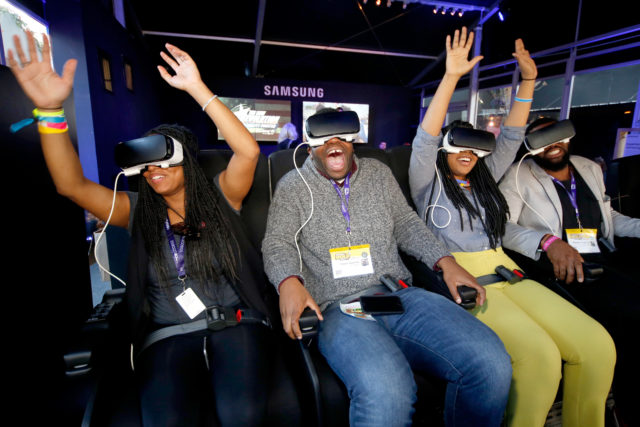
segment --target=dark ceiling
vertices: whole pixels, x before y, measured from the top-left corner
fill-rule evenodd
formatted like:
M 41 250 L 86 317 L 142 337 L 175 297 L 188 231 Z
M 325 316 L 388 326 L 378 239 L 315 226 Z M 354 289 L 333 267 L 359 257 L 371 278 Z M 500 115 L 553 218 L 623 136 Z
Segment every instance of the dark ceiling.
M 266 0 L 256 76 L 270 78 L 341 81 L 412 86 L 439 79 L 443 72 L 443 64 L 436 65 L 424 77 L 416 78 L 443 51 L 445 36 L 463 25 L 471 26 L 480 19 L 480 12 L 467 11 L 463 16 L 433 13 L 433 6 L 410 2 L 404 10 L 402 2 L 395 1 L 387 8 L 385 0 L 378 6 L 371 0 L 365 4 L 362 0 Z M 239 77 L 253 75 L 255 46 L 252 42 L 256 37 L 260 0 L 208 1 L 129 0 L 140 28 L 145 32 L 178 33 L 200 36 L 228 37 L 245 40 L 241 42 L 176 37 L 146 34 L 145 38 L 152 49 L 159 50 L 164 42 L 169 41 L 185 49 L 211 74 Z M 490 64 L 510 59 L 514 40 L 521 36 L 531 53 L 574 42 L 578 12 L 581 6 L 578 40 L 640 24 L 639 14 L 630 8 L 636 1 L 615 2 L 609 8 L 599 1 L 583 0 L 543 0 L 533 1 L 511 0 L 476 0 L 456 2 L 489 7 L 498 3 L 505 19 L 501 21 L 495 13 L 483 26 L 482 54 L 486 57 L 481 64 Z M 403 53 L 424 56 L 416 58 L 277 46 L 269 42 L 284 42 Z

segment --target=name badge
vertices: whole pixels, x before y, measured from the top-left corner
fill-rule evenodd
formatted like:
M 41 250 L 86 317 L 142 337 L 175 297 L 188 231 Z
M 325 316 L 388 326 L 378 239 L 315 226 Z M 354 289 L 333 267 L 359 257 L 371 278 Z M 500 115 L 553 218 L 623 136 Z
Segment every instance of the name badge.
M 330 253 L 333 275 L 334 279 L 370 274 L 374 274 L 369 244 L 355 246 L 330 249 Z
M 207 308 L 205 306 L 199 298 L 191 288 L 188 288 L 185 290 L 176 297 L 176 300 L 181 307 L 192 320 L 194 318 Z
M 370 315 L 363 312 L 361 306 L 360 301 L 358 300 L 348 303 L 340 303 L 340 310 L 345 314 L 356 318 L 368 320 L 372 321 L 376 321 L 374 317 Z
M 578 251 L 580 253 L 599 253 L 600 250 L 597 243 L 597 229 L 566 229 L 568 244 Z

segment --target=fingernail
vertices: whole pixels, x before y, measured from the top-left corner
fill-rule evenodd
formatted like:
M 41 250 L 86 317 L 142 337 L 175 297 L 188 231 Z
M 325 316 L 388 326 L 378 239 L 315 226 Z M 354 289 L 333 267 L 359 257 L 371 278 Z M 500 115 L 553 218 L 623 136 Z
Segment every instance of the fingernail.
M 456 301 L 459 305 L 461 302 L 461 298 L 457 298 Z

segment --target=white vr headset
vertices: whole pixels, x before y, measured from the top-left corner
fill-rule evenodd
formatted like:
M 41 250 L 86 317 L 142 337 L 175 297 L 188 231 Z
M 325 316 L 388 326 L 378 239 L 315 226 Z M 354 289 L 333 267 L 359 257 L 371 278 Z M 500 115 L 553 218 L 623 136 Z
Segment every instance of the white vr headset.
M 118 143 L 115 148 L 115 160 L 117 165 L 121 168 L 126 176 L 130 176 L 140 174 L 149 166 L 154 166 L 166 168 L 182 164 L 184 157 L 182 144 L 173 138 L 162 134 L 154 134 L 149 136 L 128 141 Z
M 575 136 L 575 129 L 572 123 L 569 119 L 566 119 L 530 133 L 525 138 L 525 146 L 533 156 L 544 151 L 546 147 L 556 143 L 568 143 L 571 138 Z
M 491 132 L 469 128 L 459 127 L 454 127 L 446 133 L 442 141 L 442 146 L 447 153 L 459 153 L 465 151 L 470 151 L 480 158 L 487 156 L 495 149 L 496 144 L 495 135 Z
M 312 115 L 304 122 L 304 132 L 309 146 L 313 147 L 320 146 L 333 138 L 337 138 L 349 142 L 356 142 L 360 131 L 360 122 L 357 113 L 353 111 L 332 111 L 324 113 Z

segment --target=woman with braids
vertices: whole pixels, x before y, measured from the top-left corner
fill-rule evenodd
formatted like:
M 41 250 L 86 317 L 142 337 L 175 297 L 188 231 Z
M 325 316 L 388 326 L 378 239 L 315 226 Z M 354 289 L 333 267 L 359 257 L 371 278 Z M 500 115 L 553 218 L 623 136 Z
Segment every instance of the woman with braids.
M 464 28 L 446 39 L 446 72 L 430 104 L 414 141 L 409 173 L 412 195 L 419 212 L 434 233 L 446 243 L 458 263 L 477 278 L 495 273 L 495 267 L 502 265 L 511 271 L 519 267 L 502 252 L 501 241 L 508 215 L 508 207 L 496 184 L 513 160 L 523 138 L 537 74 L 536 66 L 520 39 L 515 41 L 515 54 L 522 78 L 514 104 L 502 127 L 495 149 L 490 155 L 480 158 L 472 150 L 453 153 L 438 148 L 444 135 L 454 126 L 472 127 L 468 124 L 453 123 L 441 130 L 452 94 L 459 79 L 473 68 L 482 58 L 467 59 L 473 40 L 473 32 L 468 37 Z M 611 384 L 615 359 L 615 350 L 612 340 L 601 325 L 565 300 L 538 283 L 526 279 L 513 284 L 500 280 L 486 286 L 486 302 L 470 312 L 494 330 L 502 340 L 512 360 L 513 376 L 506 416 L 507 426 L 543 426 L 550 408 L 554 401 L 561 376 L 564 380 L 562 417 L 564 426 L 604 426 L 605 403 Z M 457 289 L 449 289 L 455 300 L 459 300 Z M 439 178 L 444 190 L 437 201 L 439 190 Z
M 179 165 L 166 168 L 148 166 L 142 175 L 139 194 L 120 192 L 116 195 L 111 224 L 130 229 L 132 241 L 126 299 L 132 332 L 132 357 L 139 382 L 143 425 L 197 425 L 201 419 L 203 381 L 212 386 L 218 421 L 223 425 L 261 425 L 265 416 L 269 362 L 267 345 L 270 335 L 268 310 L 264 298 L 267 287 L 263 280 L 261 261 L 242 232 L 238 212 L 251 186 L 260 149 L 251 135 L 237 119 L 212 93 L 202 81 L 195 62 L 182 50 L 167 43 L 168 55 L 162 51 L 161 56 L 176 73 L 171 76 L 164 67 L 158 66 L 160 74 L 167 83 L 190 94 L 214 122 L 234 152 L 226 170 L 220 173 L 212 185 L 196 162 L 198 143 L 192 132 L 178 125 L 161 125 L 147 133 L 164 135 L 183 147 L 184 161 Z M 113 196 L 112 190 L 86 179 L 67 132 L 62 105 L 70 93 L 77 61 L 73 59 L 66 62 L 61 77 L 51 69 L 49 41 L 45 35 L 42 61 L 37 59 L 33 34 L 27 33 L 28 57 L 15 37 L 15 53 L 10 51 L 8 57 L 11 68 L 23 90 L 35 105 L 43 152 L 57 191 L 105 221 L 109 215 Z M 242 319 L 238 325 L 217 331 L 189 328 L 206 314 L 200 307 L 223 306 L 235 315 L 237 309 L 250 320 Z M 148 338 L 152 332 L 168 329 L 171 324 L 182 332 L 151 343 Z

